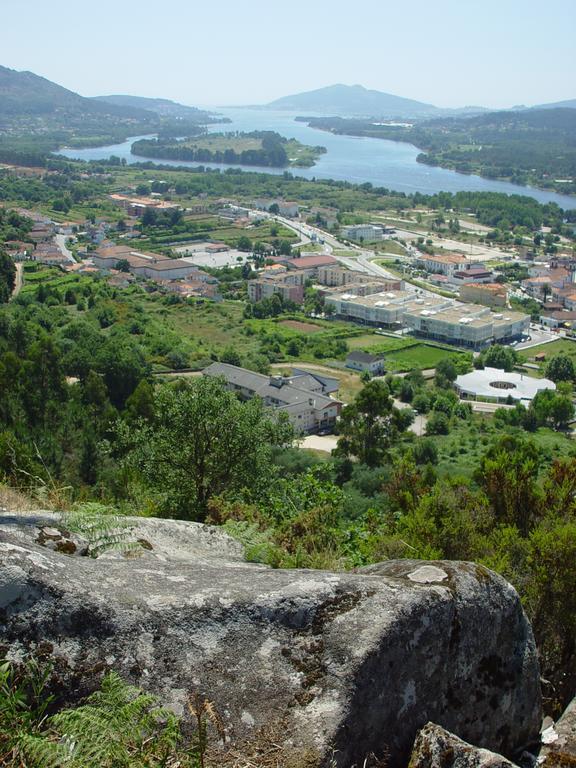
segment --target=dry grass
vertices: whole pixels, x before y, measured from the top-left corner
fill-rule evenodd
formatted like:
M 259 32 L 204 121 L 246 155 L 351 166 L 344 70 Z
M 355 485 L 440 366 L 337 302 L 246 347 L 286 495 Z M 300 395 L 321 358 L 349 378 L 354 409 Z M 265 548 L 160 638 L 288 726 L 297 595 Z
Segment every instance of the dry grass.
M 4 508 L 12 512 L 21 512 L 32 511 L 38 508 L 38 503 L 33 500 L 21 492 L 6 485 L 0 483 L 0 509 Z
M 290 739 L 289 726 L 287 720 L 283 717 L 267 724 L 256 731 L 252 737 L 233 746 L 228 746 L 223 749 L 216 746 L 209 747 L 207 753 L 207 767 L 212 768 L 269 768 L 319 768 L 321 760 L 317 752 L 311 749 L 286 746 Z
M 284 326 L 297 331 L 304 333 L 317 333 L 326 329 L 318 325 L 313 324 L 300 321 L 292 320 L 283 320 L 285 321 L 280 321 L 279 325 Z

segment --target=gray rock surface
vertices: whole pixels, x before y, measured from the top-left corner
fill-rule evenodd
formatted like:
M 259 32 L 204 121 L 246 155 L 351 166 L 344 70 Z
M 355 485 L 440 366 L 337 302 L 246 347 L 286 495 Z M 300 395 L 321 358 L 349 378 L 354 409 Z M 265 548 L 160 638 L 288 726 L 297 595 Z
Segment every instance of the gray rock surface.
M 514 768 L 514 764 L 502 756 L 490 751 L 473 746 L 437 725 L 429 722 L 419 733 L 415 742 L 409 768 Z
M 545 732 L 547 744 L 542 748 L 540 755 L 540 764 L 546 768 L 565 768 L 576 767 L 576 698 L 569 705 L 559 720 Z
M 78 698 L 109 668 L 158 695 L 165 703 L 182 712 L 189 691 L 202 692 L 215 702 L 226 723 L 229 749 L 255 751 L 258 744 L 274 744 L 284 755 L 277 765 L 323 765 L 360 766 L 367 754 L 389 754 L 388 768 L 406 765 L 416 732 L 431 720 L 477 745 L 511 756 L 537 737 L 541 720 L 538 664 L 532 634 L 515 591 L 505 580 L 475 564 L 452 562 L 391 561 L 350 573 L 276 570 L 243 562 L 242 547 L 218 529 L 193 523 L 133 518 L 133 535 L 147 546 L 137 560 L 113 553 L 94 559 L 83 555 L 85 544 L 64 531 L 58 540 L 59 518 L 47 513 L 0 515 L 0 646 L 14 659 L 37 645 L 57 658 L 61 685 L 68 699 Z

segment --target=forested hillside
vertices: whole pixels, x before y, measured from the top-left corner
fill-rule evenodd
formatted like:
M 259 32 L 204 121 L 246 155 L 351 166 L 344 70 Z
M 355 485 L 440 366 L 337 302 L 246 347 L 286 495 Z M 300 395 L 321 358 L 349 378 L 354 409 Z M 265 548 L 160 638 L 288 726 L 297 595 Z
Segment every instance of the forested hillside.
M 565 193 L 576 193 L 576 109 L 559 108 L 527 110 L 512 112 L 493 112 L 469 118 L 440 118 L 417 123 L 412 126 L 382 124 L 373 120 L 359 120 L 336 118 L 306 118 L 311 126 L 338 133 L 410 142 L 425 151 L 418 158 L 419 162 L 437 165 L 466 173 L 474 173 L 490 178 L 510 180 L 515 183 L 553 189 Z
M 167 131 L 172 135 L 175 130 L 192 131 L 200 124 L 209 120 L 208 113 L 191 109 L 184 115 L 163 114 L 132 103 L 100 100 L 83 97 L 31 72 L 20 72 L 0 66 L 0 162 L 37 166 L 45 165 L 47 155 L 53 150 L 65 144 L 85 145 L 89 146 L 112 143 L 123 140 L 130 135 Z

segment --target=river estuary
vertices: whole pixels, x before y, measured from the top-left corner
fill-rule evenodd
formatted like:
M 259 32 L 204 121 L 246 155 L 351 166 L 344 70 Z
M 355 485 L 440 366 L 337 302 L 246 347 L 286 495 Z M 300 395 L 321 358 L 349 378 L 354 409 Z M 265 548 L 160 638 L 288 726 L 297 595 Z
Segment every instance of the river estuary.
M 307 178 L 343 180 L 359 184 L 367 182 L 409 194 L 416 192 L 431 194 L 441 191 L 486 191 L 530 195 L 542 203 L 555 202 L 564 209 L 576 209 L 576 198 L 536 189 L 459 173 L 418 163 L 416 159 L 420 150 L 410 144 L 378 139 L 336 135 L 308 127 L 305 123 L 295 121 L 296 114 L 245 108 L 219 108 L 217 112 L 231 119 L 232 123 L 209 126 L 210 132 L 272 130 L 288 138 L 294 138 L 305 144 L 326 146 L 327 151 L 312 168 L 294 168 L 289 170 L 295 175 Z M 60 154 L 70 158 L 86 160 L 106 159 L 113 155 L 124 159 L 130 164 L 148 160 L 131 154 L 131 145 L 138 137 L 133 137 L 122 143 L 103 147 L 80 149 L 61 149 Z M 230 167 L 282 175 L 284 169 L 260 168 L 245 166 L 161 160 L 160 164 L 178 166 L 203 166 L 224 169 Z

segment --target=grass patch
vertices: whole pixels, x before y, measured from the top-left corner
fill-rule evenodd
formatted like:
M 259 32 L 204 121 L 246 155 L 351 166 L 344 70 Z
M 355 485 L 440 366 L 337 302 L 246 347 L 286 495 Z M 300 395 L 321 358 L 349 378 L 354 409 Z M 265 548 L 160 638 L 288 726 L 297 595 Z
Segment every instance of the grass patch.
M 530 361 L 537 355 L 542 353 L 546 355 L 546 361 L 557 355 L 562 354 L 569 356 L 576 362 L 576 340 L 564 338 L 548 343 L 540 345 L 524 350 L 519 350 L 521 357 L 528 361 Z
M 320 326 L 308 322 L 304 322 L 296 320 L 284 320 L 279 322 L 279 326 L 280 325 L 302 333 L 317 333 L 322 331 L 324 329 Z
M 395 372 L 404 372 L 415 369 L 428 369 L 435 368 L 440 361 L 447 358 L 452 359 L 456 359 L 464 353 L 456 351 L 448 350 L 423 343 L 419 343 L 409 347 L 387 353 L 385 359 L 386 369 Z
M 494 441 L 504 434 L 512 433 L 527 437 L 535 443 L 546 466 L 559 456 L 566 456 L 576 451 L 576 445 L 570 437 L 547 428 L 540 428 L 534 433 L 528 434 L 522 430 L 506 427 L 500 428 L 490 415 L 476 414 L 471 422 L 455 420 L 453 428 L 449 435 L 431 437 L 438 449 L 439 459 L 437 469 L 439 476 L 461 476 L 470 479 L 480 460 Z
M 386 369 L 392 372 L 404 372 L 414 369 L 435 368 L 439 361 L 446 358 L 457 359 L 463 352 L 433 344 L 422 342 L 408 336 L 400 338 L 384 337 L 377 334 L 365 334 L 346 340 L 350 349 L 360 349 L 374 353 L 383 353 L 385 357 L 385 363 Z

